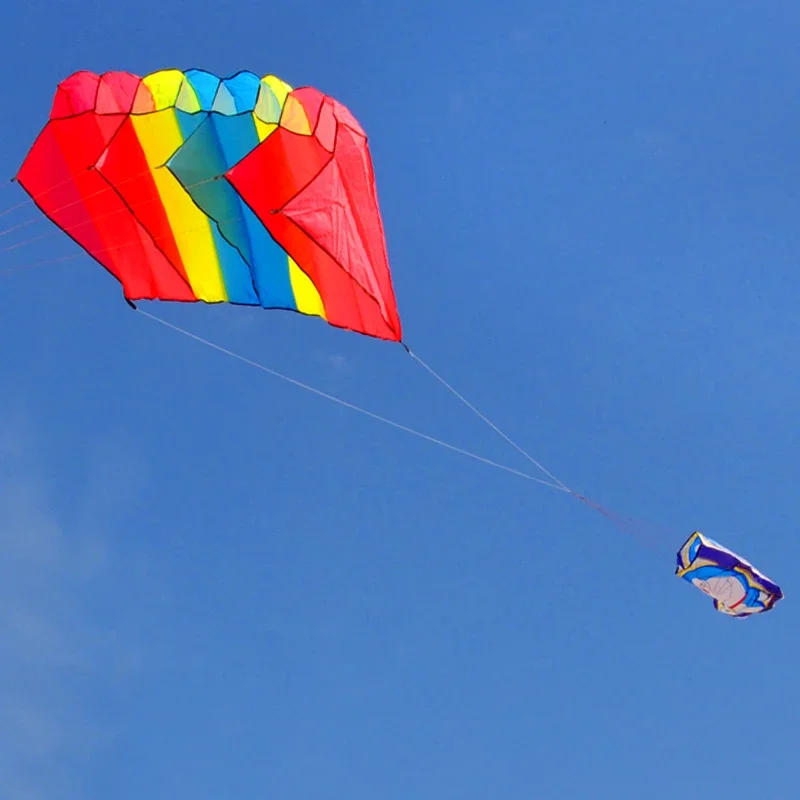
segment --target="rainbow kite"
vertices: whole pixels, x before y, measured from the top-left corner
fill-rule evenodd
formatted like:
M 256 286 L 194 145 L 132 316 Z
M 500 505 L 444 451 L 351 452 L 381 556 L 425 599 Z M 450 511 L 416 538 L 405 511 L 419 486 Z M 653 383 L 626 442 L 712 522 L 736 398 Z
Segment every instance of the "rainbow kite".
M 344 105 L 312 88 L 293 89 L 275 76 L 260 78 L 247 71 L 222 79 L 202 70 L 164 70 L 141 78 L 125 72 L 76 72 L 58 86 L 48 123 L 36 140 L 16 178 L 40 209 L 121 282 L 126 299 L 221 302 L 291 310 L 320 317 L 335 326 L 395 342 L 402 339 L 366 134 Z

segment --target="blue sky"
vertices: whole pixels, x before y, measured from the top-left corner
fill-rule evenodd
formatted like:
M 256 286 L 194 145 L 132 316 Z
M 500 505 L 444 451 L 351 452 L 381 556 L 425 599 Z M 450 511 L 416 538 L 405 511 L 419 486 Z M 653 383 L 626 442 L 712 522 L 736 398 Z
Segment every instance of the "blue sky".
M 347 104 L 369 132 L 399 305 L 407 340 L 420 355 L 568 484 L 616 510 L 654 523 L 651 549 L 565 495 L 448 452 L 277 381 L 130 312 L 116 283 L 87 257 L 15 272 L 8 268 L 76 253 L 66 237 L 52 236 L 2 255 L 0 326 L 4 340 L 0 402 L 0 691 L 0 785 L 11 800 L 261 797 L 268 798 L 620 798 L 789 797 L 795 794 L 799 652 L 793 594 L 798 572 L 798 280 L 800 192 L 797 8 L 789 2 L 558 3 L 524 2 L 291 2 L 80 4 L 34 1 L 4 11 L 2 169 L 11 178 L 45 120 L 56 83 L 76 69 L 150 71 L 168 67 L 274 72 L 293 85 L 312 84 Z M 238 309 L 164 305 L 151 310 L 177 325 L 371 410 L 519 469 L 530 466 L 396 347 L 291 315 Z M 674 552 L 695 527 L 741 552 L 783 585 L 788 597 L 771 613 L 742 623 L 716 614 L 705 597 L 673 576 Z M 2 245 L 50 232 L 39 220 Z M 30 205 L 0 220 L 4 227 L 36 217 Z M 0 190 L 3 209 L 25 198 L 12 187 Z

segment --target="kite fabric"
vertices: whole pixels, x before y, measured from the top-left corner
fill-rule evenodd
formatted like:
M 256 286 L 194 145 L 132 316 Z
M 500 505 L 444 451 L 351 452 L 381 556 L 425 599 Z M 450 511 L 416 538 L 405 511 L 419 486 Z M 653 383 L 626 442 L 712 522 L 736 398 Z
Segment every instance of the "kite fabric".
M 205 71 L 169 69 L 141 78 L 126 72 L 77 72 L 58 85 L 49 119 L 15 178 L 38 206 L 56 224 L 120 281 L 126 299 L 221 302 L 290 310 L 320 317 L 332 325 L 393 342 L 402 338 L 366 133 L 346 107 L 312 87 L 294 89 L 272 74 L 263 78 L 245 70 L 223 80 Z
M 723 614 L 743 618 L 768 611 L 784 596 L 780 587 L 741 557 L 698 532 L 693 532 L 678 552 L 676 574 L 695 586 L 713 599 L 714 607 Z

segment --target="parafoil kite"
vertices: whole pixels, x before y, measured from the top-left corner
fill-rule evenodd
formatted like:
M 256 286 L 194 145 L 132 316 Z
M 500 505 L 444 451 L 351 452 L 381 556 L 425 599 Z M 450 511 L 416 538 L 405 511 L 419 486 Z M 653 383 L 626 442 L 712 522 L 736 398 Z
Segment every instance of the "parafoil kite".
M 784 596 L 777 584 L 762 574 L 744 559 L 716 542 L 694 531 L 678 552 L 676 574 L 695 586 L 713 599 L 713 606 L 723 614 L 743 618 L 768 611 Z
M 126 299 L 221 302 L 292 310 L 321 317 L 332 325 L 394 342 L 402 338 L 366 134 L 344 105 L 312 88 L 295 89 L 272 75 L 261 79 L 247 71 L 222 79 L 204 71 L 171 69 L 141 77 L 125 72 L 77 72 L 58 85 L 49 119 L 15 177 L 41 210 L 121 282 Z

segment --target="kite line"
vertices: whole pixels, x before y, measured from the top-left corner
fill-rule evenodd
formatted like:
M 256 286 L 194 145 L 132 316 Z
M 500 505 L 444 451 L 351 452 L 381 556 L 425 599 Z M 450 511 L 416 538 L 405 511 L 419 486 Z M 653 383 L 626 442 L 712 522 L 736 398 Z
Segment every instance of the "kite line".
M 652 524 L 621 515 L 586 497 L 568 486 L 503 431 L 459 392 L 444 378 L 412 351 L 404 341 L 400 343 L 412 358 L 461 402 L 509 444 L 551 479 L 552 483 L 539 481 L 552 488 L 556 488 L 568 494 L 608 520 L 624 533 L 632 535 L 641 540 L 646 540 L 649 547 L 657 550 L 649 534 L 655 532 Z
M 559 483 L 547 481 L 524 472 L 494 461 L 392 420 L 327 392 L 323 391 L 213 342 L 190 331 L 132 305 L 138 313 L 195 341 L 304 390 L 387 425 L 492 467 L 557 490 L 567 492 L 571 491 Z
M 296 379 L 148 312 L 129 301 L 130 306 L 141 315 L 194 341 L 303 390 L 386 425 L 488 466 L 570 495 L 607 519 L 623 532 L 636 538 L 651 549 L 660 550 L 652 539 L 653 525 L 619 515 L 573 490 L 556 477 L 515 442 L 444 379 L 403 344 L 408 353 L 474 413 L 549 477 L 549 481 L 490 459 L 395 421 Z
M 436 372 L 405 344 L 401 343 L 412 358 L 416 361 L 431 375 L 478 417 L 498 434 L 502 438 L 551 479 L 554 484 L 563 491 L 574 494 L 572 490 L 506 434 L 484 414 L 471 403 L 448 382 Z
M 143 310 L 128 301 L 135 310 L 159 323 L 201 343 L 293 385 L 392 427 L 451 451 L 498 469 L 536 483 L 568 494 L 603 516 L 625 533 L 641 536 L 641 527 L 652 528 L 649 524 L 623 517 L 572 489 L 502 430 L 442 376 L 428 364 L 403 341 L 399 342 L 404 349 L 420 366 L 482 421 L 546 476 L 546 480 L 487 458 L 397 422 L 313 387 L 243 356 Z M 3 268 L 0 273 L 10 273 L 32 267 L 43 266 L 79 258 L 84 253 L 74 253 L 69 255 Z M 0 252 L 7 252 L 53 235 L 53 232 L 0 248 Z M 139 241 L 129 241 L 110 247 L 102 248 L 105 252 L 118 251 L 138 245 Z M 0 231 L 0 236 L 31 223 L 31 221 Z M 117 212 L 110 212 L 99 217 L 111 216 Z M 196 225 L 183 231 L 187 232 L 196 229 Z

